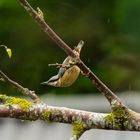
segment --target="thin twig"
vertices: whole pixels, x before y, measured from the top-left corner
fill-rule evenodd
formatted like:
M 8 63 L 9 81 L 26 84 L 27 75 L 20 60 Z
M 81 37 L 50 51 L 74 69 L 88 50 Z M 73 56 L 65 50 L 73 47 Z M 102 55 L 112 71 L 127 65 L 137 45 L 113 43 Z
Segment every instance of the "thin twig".
M 0 81 L 4 82 L 14 87 L 15 88 L 24 95 L 29 97 L 34 100 L 40 99 L 39 98 L 35 93 L 35 91 L 32 91 L 27 88 L 22 87 L 21 85 L 16 82 L 12 80 L 0 70 Z
M 61 67 L 62 65 L 63 64 L 56 63 L 54 64 L 48 64 L 49 67 L 53 67 L 51 66 L 57 67 Z
M 61 67 L 64 68 L 69 68 L 70 66 L 71 65 L 66 65 L 57 63 L 55 64 L 48 64 L 49 67 L 53 67 L 52 66 L 59 68 Z
M 79 67 L 83 72 L 86 76 L 88 76 L 90 80 L 94 83 L 95 83 L 95 84 L 99 91 L 103 93 L 103 95 L 107 98 L 111 105 L 112 104 L 120 104 L 122 103 L 118 97 L 101 81 L 80 59 L 81 58 L 77 58 L 75 54 L 73 52 L 71 48 L 56 34 L 45 21 L 43 17 L 42 19 L 39 15 L 31 6 L 26 0 L 20 0 L 20 1 L 22 5 L 26 10 L 40 26 L 43 30 L 43 31 L 47 33 L 50 38 L 62 49 L 68 54 L 66 55 L 68 55 L 77 59 L 77 62 Z

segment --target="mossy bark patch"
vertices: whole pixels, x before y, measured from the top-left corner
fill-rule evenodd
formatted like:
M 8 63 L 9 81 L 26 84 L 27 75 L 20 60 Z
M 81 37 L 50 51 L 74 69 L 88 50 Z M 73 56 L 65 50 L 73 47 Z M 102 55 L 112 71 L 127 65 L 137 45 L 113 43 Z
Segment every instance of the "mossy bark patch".
M 113 124 L 113 128 L 115 129 L 119 129 L 123 130 L 127 129 L 128 125 L 129 127 L 129 123 L 128 119 L 129 121 L 129 116 L 130 116 L 129 112 L 126 107 L 119 105 L 121 106 L 115 106 L 111 109 L 114 110 L 108 115 L 104 118 L 107 122 L 108 120 L 108 123 Z
M 46 121 L 50 122 L 51 111 L 50 113 L 50 111 L 46 111 L 41 114 L 41 118 Z
M 15 105 L 19 105 L 23 110 L 24 111 L 28 112 L 32 106 L 32 105 L 33 104 L 28 101 L 24 99 L 12 97 L 13 98 L 9 98 L 5 103 L 5 105 L 10 106 Z
M 1 94 L 0 95 L 0 103 L 5 103 L 9 98 L 7 95 Z
M 84 126 L 83 122 L 81 121 L 74 121 L 73 126 L 73 135 L 76 135 L 74 136 L 79 137 L 84 133 L 85 129 L 83 126 Z

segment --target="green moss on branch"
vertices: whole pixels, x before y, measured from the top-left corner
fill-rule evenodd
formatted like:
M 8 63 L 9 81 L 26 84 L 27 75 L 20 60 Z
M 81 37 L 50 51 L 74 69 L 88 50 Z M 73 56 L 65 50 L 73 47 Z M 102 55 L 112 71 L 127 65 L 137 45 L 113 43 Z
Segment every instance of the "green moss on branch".
M 128 110 L 125 106 L 121 105 L 114 105 L 112 109 L 113 111 L 108 115 L 104 118 L 108 123 L 113 124 L 113 128 L 115 129 L 122 130 L 126 130 L 130 124 L 129 119 L 130 114 Z
M 10 106 L 16 105 L 20 106 L 23 110 L 23 111 L 28 112 L 32 106 L 32 103 L 24 99 L 20 98 L 19 98 L 8 96 L 1 94 L 0 95 L 0 102 L 7 106 L 12 107 Z
M 41 118 L 46 121 L 50 122 L 51 111 L 50 113 L 50 111 L 46 111 L 41 114 Z
M 84 132 L 85 131 L 84 124 L 82 121 L 77 121 L 79 120 L 75 121 L 74 120 L 73 127 L 73 135 L 77 137 L 80 137 Z

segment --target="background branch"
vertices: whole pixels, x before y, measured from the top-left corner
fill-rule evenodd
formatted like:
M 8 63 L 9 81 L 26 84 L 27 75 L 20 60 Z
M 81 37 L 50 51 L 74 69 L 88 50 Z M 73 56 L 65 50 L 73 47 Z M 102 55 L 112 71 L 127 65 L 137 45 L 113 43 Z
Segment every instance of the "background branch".
M 1 81 L 6 83 L 14 87 L 15 88 L 24 95 L 31 98 L 31 99 L 36 100 L 40 98 L 35 94 L 35 91 L 32 91 L 27 88 L 22 87 L 21 85 L 16 82 L 12 80 L 0 70 L 0 76 L 1 80 L 0 78 Z

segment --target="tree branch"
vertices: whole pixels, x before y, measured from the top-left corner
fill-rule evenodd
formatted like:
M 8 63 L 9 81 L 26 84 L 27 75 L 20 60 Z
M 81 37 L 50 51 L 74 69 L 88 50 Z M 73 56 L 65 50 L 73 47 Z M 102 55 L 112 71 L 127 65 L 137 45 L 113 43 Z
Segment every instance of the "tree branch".
M 108 100 L 111 105 L 114 104 L 122 104 L 121 100 L 99 79 L 84 63 L 79 59 L 81 58 L 77 58 L 76 55 L 75 55 L 70 47 L 57 35 L 45 21 L 44 18 L 42 18 L 38 12 L 36 12 L 26 0 L 20 0 L 20 1 L 22 5 L 26 10 L 33 18 L 39 25 L 43 30 L 43 31 L 47 33 L 50 38 L 62 49 L 68 54 L 66 55 L 68 55 L 77 59 L 77 64 L 79 67 L 88 78 L 94 83 L 95 83 L 95 84 L 99 91 L 103 93 L 103 94 Z
M 45 32 L 46 32 L 51 39 L 62 49 L 69 55 L 73 57 L 77 57 L 76 56 L 65 42 L 55 33 L 45 21 L 44 18 L 42 18 L 38 12 L 33 9 L 29 3 L 25 0 L 20 0 L 20 1 L 22 5 L 26 10 L 33 18 L 40 26 L 44 31 Z
M 57 63 L 55 64 L 48 64 L 49 67 L 53 67 L 51 66 L 58 68 L 62 67 L 65 68 L 69 68 L 71 66 L 67 65 Z
M 15 88 L 24 95 L 31 98 L 31 99 L 35 100 L 39 100 L 39 98 L 35 93 L 35 91 L 32 91 L 27 88 L 22 87 L 21 85 L 16 82 L 12 80 L 7 76 L 0 70 L 0 76 L 1 80 L 0 78 L 1 81 L 6 83 L 14 87 Z
M 81 135 L 87 130 L 92 129 L 100 129 L 115 130 L 140 131 L 140 114 L 137 113 L 130 110 L 126 110 L 123 108 L 117 110 L 113 113 L 108 114 L 106 113 L 100 113 L 90 112 L 79 110 L 71 109 L 63 107 L 58 107 L 50 106 L 44 103 L 33 103 L 28 101 L 24 99 L 6 96 L 7 95 L 0 95 L 0 117 L 7 117 L 25 120 L 35 121 L 36 120 L 41 120 L 51 122 L 56 122 L 72 124 L 73 126 L 73 136 L 70 140 L 78 140 Z

